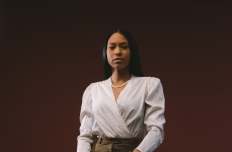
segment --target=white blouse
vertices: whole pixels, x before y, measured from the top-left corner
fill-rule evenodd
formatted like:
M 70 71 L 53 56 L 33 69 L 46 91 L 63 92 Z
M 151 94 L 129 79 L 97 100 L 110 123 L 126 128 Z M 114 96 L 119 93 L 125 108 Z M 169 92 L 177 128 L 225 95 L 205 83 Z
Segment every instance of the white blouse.
M 164 138 L 163 126 L 165 122 L 164 113 L 164 105 L 165 101 L 162 86 L 160 81 L 158 78 L 150 77 L 139 77 L 133 76 L 119 95 L 116 102 L 111 85 L 111 80 L 110 78 L 104 81 L 93 83 L 88 86 L 85 91 L 83 95 L 80 116 L 81 125 L 80 128 L 80 134 L 78 137 L 78 141 L 77 152 L 91 152 L 91 145 L 90 145 L 93 141 L 93 136 L 96 135 L 100 137 L 117 138 L 136 138 L 142 140 L 141 144 L 136 148 L 142 152 L 151 152 L 159 146 L 162 142 Z

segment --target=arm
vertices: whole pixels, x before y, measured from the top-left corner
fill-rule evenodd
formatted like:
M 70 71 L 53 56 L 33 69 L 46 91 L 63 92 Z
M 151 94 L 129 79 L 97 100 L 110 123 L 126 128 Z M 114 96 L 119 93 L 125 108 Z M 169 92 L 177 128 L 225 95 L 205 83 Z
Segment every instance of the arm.
M 159 146 L 162 142 L 164 138 L 163 128 L 164 122 L 165 124 L 164 111 L 164 103 L 165 103 L 162 86 L 160 80 L 155 78 L 150 78 L 150 79 L 147 85 L 147 97 L 145 101 L 145 112 L 144 123 L 146 124 L 147 128 L 147 134 L 143 140 L 140 144 L 136 149 L 142 152 L 151 152 Z
M 92 84 L 88 86 L 85 91 L 82 98 L 82 103 L 80 115 L 80 120 L 81 124 L 80 129 L 80 134 L 78 137 L 78 139 L 77 152 L 90 152 L 91 150 L 91 144 L 93 141 L 93 137 L 91 133 L 92 131 L 92 107 L 91 92 Z

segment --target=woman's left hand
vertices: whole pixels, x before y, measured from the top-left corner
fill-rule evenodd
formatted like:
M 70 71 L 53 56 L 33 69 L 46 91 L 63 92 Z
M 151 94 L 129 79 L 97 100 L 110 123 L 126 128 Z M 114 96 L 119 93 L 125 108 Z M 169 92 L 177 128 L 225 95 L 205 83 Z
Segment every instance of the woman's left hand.
M 136 149 L 132 152 L 140 152 L 140 151 Z

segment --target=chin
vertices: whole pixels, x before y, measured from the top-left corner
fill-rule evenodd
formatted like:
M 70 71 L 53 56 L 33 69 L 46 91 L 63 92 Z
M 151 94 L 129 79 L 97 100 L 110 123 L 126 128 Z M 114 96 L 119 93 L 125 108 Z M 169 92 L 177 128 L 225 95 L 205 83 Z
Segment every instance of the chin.
M 129 68 L 124 66 L 114 66 L 116 67 L 112 67 L 116 70 L 124 70 L 128 69 L 129 71 Z

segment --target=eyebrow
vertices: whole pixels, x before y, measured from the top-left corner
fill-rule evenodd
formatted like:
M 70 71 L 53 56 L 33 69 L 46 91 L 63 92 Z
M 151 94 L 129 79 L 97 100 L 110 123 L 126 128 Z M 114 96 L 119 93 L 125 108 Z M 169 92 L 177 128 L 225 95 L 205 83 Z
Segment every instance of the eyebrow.
M 128 44 L 128 42 L 122 42 L 119 44 Z M 107 44 L 115 44 L 117 43 L 110 42 Z

